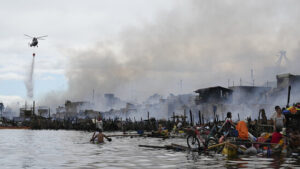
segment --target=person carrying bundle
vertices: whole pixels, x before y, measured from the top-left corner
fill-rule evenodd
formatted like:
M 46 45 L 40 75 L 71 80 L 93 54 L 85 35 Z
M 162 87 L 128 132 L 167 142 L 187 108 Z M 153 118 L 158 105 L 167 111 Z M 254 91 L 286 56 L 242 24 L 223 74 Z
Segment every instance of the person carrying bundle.
M 234 123 L 232 121 L 232 116 L 231 112 L 227 112 L 227 116 L 222 126 L 219 130 L 218 132 L 221 132 L 222 130 L 224 131 L 224 135 L 231 137 L 236 137 L 237 135 L 237 133 L 235 129 L 234 130 L 235 126 Z
M 236 126 L 236 130 L 238 131 L 238 138 L 239 138 L 243 140 L 248 140 L 248 128 L 246 122 L 242 120 L 241 122 L 240 120 Z

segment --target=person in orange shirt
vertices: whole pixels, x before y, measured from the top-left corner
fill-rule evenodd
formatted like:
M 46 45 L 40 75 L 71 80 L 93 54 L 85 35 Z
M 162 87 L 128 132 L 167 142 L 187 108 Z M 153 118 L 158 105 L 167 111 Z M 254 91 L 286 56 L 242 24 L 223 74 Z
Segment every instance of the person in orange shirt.
M 248 140 L 248 129 L 247 125 L 245 121 L 239 121 L 237 125 L 236 124 L 236 129 L 238 132 L 238 138 L 240 138 L 244 140 Z

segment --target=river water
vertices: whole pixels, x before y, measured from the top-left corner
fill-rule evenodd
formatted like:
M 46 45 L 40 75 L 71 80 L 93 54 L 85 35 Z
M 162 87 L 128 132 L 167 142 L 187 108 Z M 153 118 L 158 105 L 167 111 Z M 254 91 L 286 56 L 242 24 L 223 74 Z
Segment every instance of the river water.
M 221 155 L 208 156 L 200 155 L 190 152 L 176 152 L 172 150 L 155 149 L 139 147 L 138 144 L 149 145 L 165 145 L 174 143 L 186 145 L 185 139 L 169 139 L 165 140 L 154 138 L 128 138 L 113 137 L 111 142 L 107 142 L 101 145 L 88 143 L 92 133 L 80 131 L 50 130 L 0 130 L 0 169 L 11 168 L 35 168 L 39 169 L 44 168 L 109 168 L 115 169 L 122 168 L 128 168 L 132 169 L 137 168 L 187 168 L 191 169 L 198 168 L 264 168 L 300 168 L 300 157 L 285 158 L 281 157 L 275 158 L 265 158 L 254 156 L 241 157 L 229 160 L 225 157 Z M 119 134 L 117 133 L 108 133 L 111 134 Z

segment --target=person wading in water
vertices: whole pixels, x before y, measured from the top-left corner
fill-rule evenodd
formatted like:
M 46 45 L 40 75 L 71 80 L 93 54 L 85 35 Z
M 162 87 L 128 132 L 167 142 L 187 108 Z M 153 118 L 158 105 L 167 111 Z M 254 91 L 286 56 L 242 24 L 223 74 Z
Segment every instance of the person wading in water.
M 104 138 L 106 138 L 109 142 L 113 140 L 112 139 L 103 134 L 101 129 L 97 129 L 97 132 L 94 132 L 94 133 L 91 139 L 90 138 L 90 142 L 95 142 L 96 141 L 98 143 L 104 143 Z

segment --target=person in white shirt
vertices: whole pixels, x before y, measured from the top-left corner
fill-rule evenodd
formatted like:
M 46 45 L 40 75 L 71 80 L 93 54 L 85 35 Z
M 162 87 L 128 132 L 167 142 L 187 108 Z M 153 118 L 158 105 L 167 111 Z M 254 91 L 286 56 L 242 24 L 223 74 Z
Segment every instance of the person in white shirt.
M 273 124 L 274 130 L 274 132 L 277 127 L 280 131 L 281 131 L 285 124 L 285 117 L 282 113 L 281 108 L 279 106 L 275 106 L 275 110 L 276 112 L 272 115 L 271 119 Z

